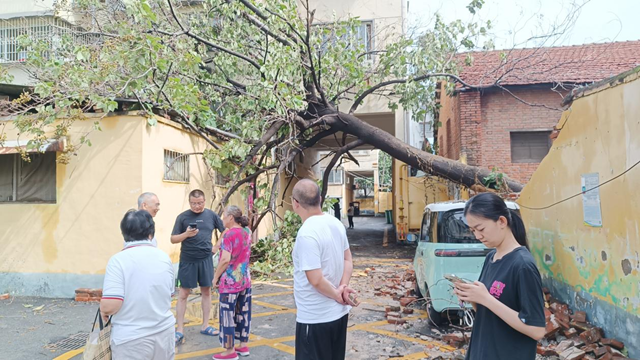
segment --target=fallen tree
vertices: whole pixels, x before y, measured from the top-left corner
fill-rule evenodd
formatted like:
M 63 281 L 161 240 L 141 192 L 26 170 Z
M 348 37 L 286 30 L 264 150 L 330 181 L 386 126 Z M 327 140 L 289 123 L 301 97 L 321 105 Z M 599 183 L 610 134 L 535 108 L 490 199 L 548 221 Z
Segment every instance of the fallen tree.
M 213 0 L 192 3 L 169 0 L 146 0 L 123 5 L 95 0 L 74 1 L 74 11 L 83 15 L 78 27 L 68 31 L 53 50 L 49 41 L 28 33 L 21 38 L 21 46 L 30 52 L 24 67 L 35 80 L 35 85 L 26 94 L 0 105 L 0 116 L 16 116 L 15 124 L 35 142 L 44 141 L 54 119 L 71 119 L 55 125 L 55 136 L 66 136 L 72 123 L 92 111 L 107 113 L 119 110 L 137 110 L 148 116 L 153 126 L 153 114 L 160 114 L 179 122 L 208 141 L 211 146 L 203 155 L 209 167 L 231 178 L 231 185 L 220 205 L 245 184 L 253 184 L 254 196 L 259 188 L 266 193 L 256 203 L 258 220 L 275 211 L 280 179 L 297 156 L 326 138 L 334 138 L 336 144 L 331 165 L 325 171 L 325 181 L 334 164 L 353 149 L 366 144 L 386 152 L 396 159 L 429 173 L 468 187 L 484 187 L 490 170 L 467 165 L 414 148 L 359 118 L 356 110 L 371 97 L 387 98 L 391 111 L 401 107 L 419 119 L 436 109 L 435 92 L 438 81 L 447 81 L 451 92 L 457 84 L 472 90 L 481 87 L 466 83 L 456 75 L 460 50 L 478 49 L 477 40 L 488 31 L 486 26 L 456 22 L 446 24 L 436 17 L 433 26 L 419 36 L 408 37 L 397 32 L 378 29 L 375 35 L 382 46 L 373 50 L 358 37 L 359 20 L 352 18 L 315 20 L 315 11 L 307 1 L 299 5 L 293 0 L 254 1 L 250 0 Z M 505 177 L 501 191 L 521 191 L 522 184 Z M 75 139 L 74 149 L 88 143 L 88 134 Z M 482 1 L 473 1 L 469 7 L 472 12 L 482 6 Z M 257 183 L 262 175 L 269 175 L 270 183 Z M 211 140 L 212 135 L 226 141 L 219 145 Z

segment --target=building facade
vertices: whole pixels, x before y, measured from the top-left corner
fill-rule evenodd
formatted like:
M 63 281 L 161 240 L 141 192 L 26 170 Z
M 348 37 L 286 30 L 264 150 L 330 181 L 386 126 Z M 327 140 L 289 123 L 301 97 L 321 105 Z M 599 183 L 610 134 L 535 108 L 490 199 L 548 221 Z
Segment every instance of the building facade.
M 457 86 L 453 96 L 446 96 L 444 82 L 440 88 L 440 102 L 439 121 L 441 125 L 437 130 L 438 154 L 456 160 L 465 158 L 468 164 L 497 170 L 520 182 L 526 183 L 549 150 L 551 141 L 549 137 L 563 110 L 562 99 L 575 87 L 601 80 L 632 68 L 640 63 L 640 41 L 625 42 L 549 48 L 527 49 L 468 54 L 474 59 L 472 65 L 462 67 L 460 75 L 465 82 L 478 88 Z
M 588 321 L 605 330 L 604 337 L 618 339 L 623 342 L 631 359 L 640 357 L 640 270 L 638 259 L 640 248 L 640 196 L 636 187 L 640 179 L 640 140 L 636 135 L 640 130 L 640 104 L 637 100 L 640 96 L 640 67 L 632 71 L 583 89 L 570 99 L 570 108 L 564 112 L 556 127 L 560 129 L 548 154 L 539 166 L 522 192 L 518 201 L 528 233 L 530 248 L 540 270 L 544 285 L 550 289 L 554 297 L 568 304 L 575 311 L 586 311 Z

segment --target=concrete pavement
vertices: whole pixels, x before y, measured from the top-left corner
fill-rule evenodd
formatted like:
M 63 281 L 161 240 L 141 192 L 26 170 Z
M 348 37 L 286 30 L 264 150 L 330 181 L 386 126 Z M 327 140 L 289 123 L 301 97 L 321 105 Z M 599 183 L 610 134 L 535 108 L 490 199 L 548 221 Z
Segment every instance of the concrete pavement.
M 426 359 L 441 355 L 445 358 L 453 358 L 455 349 L 438 340 L 440 332 L 434 330 L 430 325 L 420 303 L 413 304 L 414 313 L 406 316 L 407 325 L 389 325 L 384 316 L 385 305 L 399 305 L 389 297 L 374 295 L 371 273 L 388 274 L 402 272 L 410 268 L 414 247 L 397 245 L 393 239 L 392 229 L 380 218 L 355 218 L 355 230 L 347 230 L 354 257 L 354 275 L 351 285 L 361 293 L 362 305 L 352 310 L 350 316 L 346 359 Z M 68 351 L 50 344 L 74 334 L 89 332 L 98 303 L 86 304 L 78 303 L 68 300 L 47 300 L 22 298 L 13 300 L 12 304 L 0 301 L 0 328 L 4 334 L 8 334 L 9 344 L 0 345 L 0 358 L 15 359 L 82 359 L 82 348 Z M 253 290 L 253 319 L 250 344 L 252 359 L 294 359 L 295 321 L 295 307 L 292 278 L 281 279 L 270 279 L 264 282 L 254 281 Z M 178 347 L 176 359 L 211 359 L 211 355 L 222 351 L 217 337 L 206 336 L 199 333 L 201 323 L 200 296 L 195 294 L 190 297 L 187 315 L 188 323 L 185 330 L 186 343 Z M 209 322 L 217 328 L 217 318 Z M 213 302 L 215 312 L 217 301 L 214 295 Z M 43 304 L 43 309 L 33 310 Z M 385 231 L 387 238 L 385 247 Z

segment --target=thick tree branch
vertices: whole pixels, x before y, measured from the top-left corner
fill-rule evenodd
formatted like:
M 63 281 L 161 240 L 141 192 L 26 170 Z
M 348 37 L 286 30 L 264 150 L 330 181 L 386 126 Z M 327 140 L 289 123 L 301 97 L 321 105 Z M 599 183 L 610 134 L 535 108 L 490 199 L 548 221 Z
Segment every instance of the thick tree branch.
M 336 163 L 342 156 L 345 153 L 361 145 L 365 144 L 365 141 L 361 139 L 358 139 L 344 146 L 337 150 L 334 156 L 325 169 L 323 176 L 322 185 L 321 200 L 323 204 L 327 192 L 328 186 L 328 179 L 329 175 Z

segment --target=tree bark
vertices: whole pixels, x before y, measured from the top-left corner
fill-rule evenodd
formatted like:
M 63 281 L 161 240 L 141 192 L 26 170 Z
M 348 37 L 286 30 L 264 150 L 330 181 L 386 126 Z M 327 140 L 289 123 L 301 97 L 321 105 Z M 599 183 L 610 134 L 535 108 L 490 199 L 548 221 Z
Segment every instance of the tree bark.
M 387 132 L 365 122 L 354 115 L 327 109 L 327 113 L 321 114 L 327 116 L 329 111 L 335 113 L 330 122 L 332 128 L 349 134 L 380 150 L 384 151 L 394 158 L 414 167 L 418 168 L 429 174 L 441 177 L 470 188 L 484 186 L 482 181 L 492 173 L 488 169 L 464 164 L 460 162 L 429 153 L 413 147 L 403 142 Z M 509 188 L 499 190 L 510 192 L 520 192 L 524 185 L 505 176 L 504 184 Z

